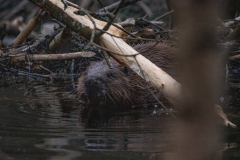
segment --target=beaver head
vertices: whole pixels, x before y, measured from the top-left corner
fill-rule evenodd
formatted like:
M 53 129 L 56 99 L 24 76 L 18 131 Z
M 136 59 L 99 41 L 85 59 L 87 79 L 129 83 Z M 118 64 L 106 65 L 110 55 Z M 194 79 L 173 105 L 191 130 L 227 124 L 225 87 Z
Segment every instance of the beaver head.
M 120 65 L 115 61 L 112 59 L 110 59 L 113 68 L 111 69 L 110 69 L 105 60 L 91 63 L 89 67 L 87 68 L 86 73 L 85 75 L 79 78 L 78 85 L 78 89 L 80 96 L 80 98 L 86 102 L 87 103 L 89 103 L 93 105 L 99 105 L 110 104 L 119 105 L 121 101 L 121 105 L 126 105 L 126 104 L 131 102 L 134 98 L 134 94 L 132 88 L 133 87 L 130 81 L 129 75 L 126 70 L 126 68 Z

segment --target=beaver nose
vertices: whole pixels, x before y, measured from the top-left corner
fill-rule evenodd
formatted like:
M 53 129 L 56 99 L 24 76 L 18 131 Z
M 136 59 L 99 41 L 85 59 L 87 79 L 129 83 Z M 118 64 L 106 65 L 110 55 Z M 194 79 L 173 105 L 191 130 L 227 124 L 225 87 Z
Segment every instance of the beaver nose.
M 85 81 L 85 85 L 89 87 L 93 87 L 96 86 L 94 87 L 98 86 L 98 82 L 95 80 L 92 79 Z
M 102 89 L 101 86 L 100 82 L 97 80 L 90 79 L 90 80 L 85 81 L 85 87 L 87 94 L 88 97 L 98 97 L 97 94 L 97 93 L 101 92 Z

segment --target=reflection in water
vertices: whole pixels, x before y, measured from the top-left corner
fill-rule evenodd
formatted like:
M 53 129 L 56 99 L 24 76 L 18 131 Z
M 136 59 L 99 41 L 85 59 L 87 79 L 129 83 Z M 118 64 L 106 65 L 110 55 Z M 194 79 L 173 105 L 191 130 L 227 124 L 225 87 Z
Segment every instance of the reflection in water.
M 50 151 L 53 151 L 57 153 L 62 153 L 58 155 L 56 155 L 51 157 L 51 160 L 66 160 L 76 158 L 81 156 L 81 152 L 77 151 L 69 150 L 70 149 L 66 149 L 63 147 L 68 147 L 70 145 L 70 141 L 69 137 L 67 138 L 44 138 L 43 142 L 40 144 L 36 144 L 35 147 L 41 149 L 46 149 Z
M 108 108 L 106 111 L 102 109 L 95 108 L 97 109 L 88 109 L 82 113 L 81 119 L 84 123 L 86 129 L 98 128 L 97 132 L 90 133 L 85 135 L 85 149 L 89 150 L 100 151 L 108 150 L 123 151 L 123 150 L 130 151 L 153 152 L 165 151 L 168 149 L 167 145 L 169 140 L 168 140 L 167 136 L 170 132 L 169 130 L 169 126 L 171 123 L 171 117 L 159 115 L 152 116 L 153 109 L 136 110 L 121 112 L 117 112 L 111 113 Z
M 124 111 L 114 109 L 114 114 L 110 109 L 88 108 L 81 107 L 76 99 L 72 98 L 70 93 L 61 89 L 57 86 L 34 85 L 31 89 L 26 90 L 23 86 L 17 85 L 4 88 L 0 88 L 0 105 L 1 109 L 0 116 L 0 159 L 80 159 L 160 159 L 164 159 L 164 154 L 169 153 L 171 137 L 168 137 L 174 128 L 170 130 L 170 126 L 173 118 L 162 113 L 160 109 L 152 108 L 138 110 Z M 239 148 L 239 129 L 235 132 L 231 129 L 227 130 L 228 136 L 227 142 L 231 142 L 223 147 L 225 151 L 223 155 L 224 159 L 239 159 L 240 155 L 237 151 Z

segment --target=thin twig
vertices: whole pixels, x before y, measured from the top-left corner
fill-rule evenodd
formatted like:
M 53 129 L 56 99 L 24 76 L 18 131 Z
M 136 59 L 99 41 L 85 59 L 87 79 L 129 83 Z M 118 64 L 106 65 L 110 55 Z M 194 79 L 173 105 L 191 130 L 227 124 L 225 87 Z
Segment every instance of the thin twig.
M 110 12 L 114 10 L 118 5 L 119 7 L 120 2 L 121 1 L 115 3 L 105 7 L 99 10 L 99 12 L 101 12 L 105 11 L 105 10 Z M 140 0 L 126 0 L 121 7 L 122 7 L 122 8 L 135 3 L 139 1 Z
M 92 17 L 91 16 L 84 8 L 80 8 L 79 10 L 74 12 L 75 14 L 82 15 L 87 15 L 90 20 L 93 24 L 94 28 L 92 32 L 90 40 L 90 44 L 93 42 L 96 34 L 96 30 L 97 30 L 96 24 Z
M 116 15 L 121 7 L 125 0 L 121 0 L 121 1 L 118 6 L 113 12 L 113 15 L 107 23 L 103 28 L 102 30 L 107 31 L 112 24 L 113 24 L 113 20 L 115 19 Z M 100 32 L 96 35 L 99 36 L 100 36 L 104 33 L 102 32 Z
M 153 21 L 157 21 L 173 13 L 175 11 L 173 10 L 170 11 L 154 19 Z

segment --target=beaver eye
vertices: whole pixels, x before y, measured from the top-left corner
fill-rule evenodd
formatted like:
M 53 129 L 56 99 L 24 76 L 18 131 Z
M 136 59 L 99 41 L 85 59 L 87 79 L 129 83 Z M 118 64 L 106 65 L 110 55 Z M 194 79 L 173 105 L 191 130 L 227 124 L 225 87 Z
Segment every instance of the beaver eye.
M 124 68 L 124 72 L 126 76 L 129 76 L 131 72 L 129 68 L 125 67 Z
M 114 77 L 114 76 L 112 72 L 107 72 L 106 74 L 108 78 Z

